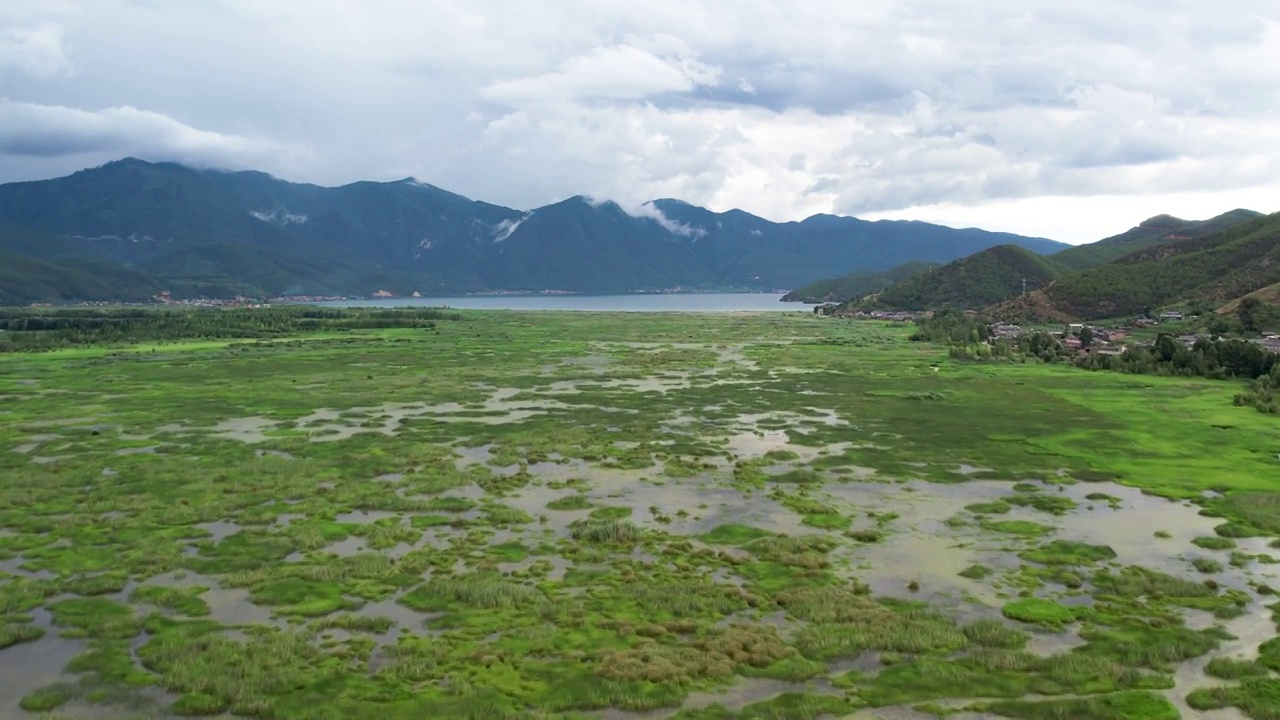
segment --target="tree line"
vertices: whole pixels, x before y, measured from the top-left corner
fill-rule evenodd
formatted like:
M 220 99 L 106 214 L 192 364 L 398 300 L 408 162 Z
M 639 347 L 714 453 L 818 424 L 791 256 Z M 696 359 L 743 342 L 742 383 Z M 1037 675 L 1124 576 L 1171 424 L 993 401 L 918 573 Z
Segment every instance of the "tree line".
M 1280 414 L 1273 391 L 1280 386 L 1280 356 L 1254 343 L 1238 339 L 1198 339 L 1189 347 L 1167 334 L 1161 334 L 1151 346 L 1130 347 L 1122 356 L 1104 356 L 1084 353 L 1075 360 L 1076 364 L 1084 369 L 1120 371 L 1128 373 L 1218 379 L 1242 379 L 1252 381 L 1249 389 L 1237 394 L 1233 400 L 1237 406 L 1251 405 L 1263 413 Z
M 1055 362 L 1070 360 L 1081 369 L 1154 375 L 1252 381 L 1250 387 L 1235 396 L 1235 404 L 1252 406 L 1264 413 L 1280 414 L 1280 356 L 1255 343 L 1239 339 L 1218 339 L 1200 338 L 1190 347 L 1168 334 L 1161 334 L 1150 346 L 1132 346 L 1121 355 L 1105 355 L 1088 352 L 1071 354 L 1055 335 L 1045 332 L 1025 333 L 1015 338 L 992 338 L 987 324 L 977 317 L 958 311 L 944 311 L 916 321 L 917 328 L 911 339 L 948 344 L 951 358 L 966 360 L 1005 360 Z
M 461 320 L 461 315 L 452 311 L 431 308 L 361 309 L 320 308 L 308 306 L 283 306 L 267 308 L 60 308 L 52 309 L 36 308 L 0 309 L 0 352 L 29 352 L 90 345 L 124 345 L 136 343 L 207 339 L 263 339 L 312 332 L 391 328 L 432 328 L 438 321 Z

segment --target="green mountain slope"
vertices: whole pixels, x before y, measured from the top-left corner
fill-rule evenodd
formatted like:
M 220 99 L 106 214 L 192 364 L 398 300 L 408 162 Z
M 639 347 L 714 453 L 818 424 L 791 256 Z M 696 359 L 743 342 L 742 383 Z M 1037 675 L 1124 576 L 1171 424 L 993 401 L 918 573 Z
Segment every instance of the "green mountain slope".
M 939 267 L 938 263 L 919 261 L 912 261 L 886 271 L 865 271 L 853 273 L 842 277 L 817 281 L 796 289 L 780 299 L 785 302 L 823 303 L 828 302 L 841 303 L 882 291 L 895 283 Z
M 488 286 L 519 290 L 557 289 L 606 294 L 621 287 L 632 290 L 718 284 L 718 276 L 686 243 L 663 239 L 658 226 L 639 222 L 613 202 L 593 203 L 582 197 L 574 197 L 556 204 L 540 208 L 527 216 L 512 235 L 503 242 L 481 271 L 481 278 Z
M 1088 319 L 1133 315 L 1176 304 L 1197 301 L 1223 304 L 1280 282 L 1280 213 L 1236 224 L 1211 236 L 1148 247 L 1106 264 L 1062 276 L 1020 307 L 1015 303 L 992 311 L 1012 316 L 1035 314 Z
M 142 261 L 138 267 L 152 275 L 166 279 L 187 294 L 194 288 L 205 288 L 196 294 L 219 295 L 343 294 L 345 288 L 356 287 L 388 290 L 404 295 L 429 285 L 425 275 L 418 273 L 401 273 L 363 264 L 352 265 L 324 259 L 312 259 L 245 244 L 215 243 L 186 247 Z
M 105 261 L 89 259 L 73 259 L 58 261 L 48 261 L 12 253 L 0 252 L 0 305 L 16 305 L 37 302 L 58 302 L 88 300 L 147 301 L 165 286 L 162 282 L 146 274 Z
M 1022 294 L 1024 288 L 1031 290 L 1047 285 L 1066 271 L 1050 259 L 1014 245 L 1002 245 L 982 251 L 897 283 L 877 294 L 868 297 L 857 303 L 858 307 L 866 309 L 936 310 L 948 308 L 965 309 L 980 309 Z
M 1133 252 L 1150 247 L 1208 236 L 1221 232 L 1234 225 L 1261 217 L 1261 213 L 1244 209 L 1236 209 L 1207 220 L 1199 221 L 1188 221 L 1168 215 L 1156 216 L 1123 233 L 1090 244 L 1077 246 L 1052 254 L 1053 260 L 1068 269 L 1081 270 L 1111 262 Z
M 83 242 L 79 242 L 53 232 L 0 220 L 0 251 L 18 254 L 41 259 L 53 259 L 70 257 L 97 256 L 95 252 Z

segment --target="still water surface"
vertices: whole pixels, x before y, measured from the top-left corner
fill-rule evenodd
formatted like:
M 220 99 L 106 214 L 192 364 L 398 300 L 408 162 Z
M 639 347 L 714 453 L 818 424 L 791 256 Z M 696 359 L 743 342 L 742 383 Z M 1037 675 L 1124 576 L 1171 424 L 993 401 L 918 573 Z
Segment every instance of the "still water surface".
M 634 312 L 732 312 L 755 311 L 811 311 L 813 306 L 800 303 L 780 302 L 782 295 L 770 293 L 736 293 L 732 294 L 640 294 L 593 296 L 587 295 L 483 296 L 375 299 L 327 302 L 322 305 L 349 307 L 436 307 L 445 306 L 456 309 L 515 310 L 623 311 Z

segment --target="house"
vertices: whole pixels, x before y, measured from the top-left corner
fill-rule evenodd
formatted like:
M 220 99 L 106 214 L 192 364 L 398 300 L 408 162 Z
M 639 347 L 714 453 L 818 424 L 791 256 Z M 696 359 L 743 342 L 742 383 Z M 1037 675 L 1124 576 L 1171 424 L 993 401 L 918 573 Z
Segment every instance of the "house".
M 1066 325 L 1065 332 L 1068 334 L 1077 334 L 1084 329 L 1084 325 L 1081 323 L 1071 323 Z
M 1024 333 L 1020 326 L 1012 324 L 997 324 L 991 327 L 991 334 L 996 337 L 1003 338 L 1015 338 Z
M 1079 337 L 1068 337 L 1063 340 L 1062 343 L 1067 349 L 1077 350 L 1082 348 L 1083 344 Z
M 1125 330 L 1119 329 L 1110 329 L 1102 328 L 1095 330 L 1095 336 L 1099 339 L 1108 342 L 1115 342 L 1123 340 L 1127 338 L 1128 334 Z
M 1249 342 L 1256 344 L 1268 351 L 1274 353 L 1280 353 L 1280 337 L 1273 335 L 1264 337 L 1251 339 Z
M 1183 313 L 1176 311 L 1161 312 L 1159 316 L 1158 315 L 1160 321 L 1179 321 L 1184 319 Z

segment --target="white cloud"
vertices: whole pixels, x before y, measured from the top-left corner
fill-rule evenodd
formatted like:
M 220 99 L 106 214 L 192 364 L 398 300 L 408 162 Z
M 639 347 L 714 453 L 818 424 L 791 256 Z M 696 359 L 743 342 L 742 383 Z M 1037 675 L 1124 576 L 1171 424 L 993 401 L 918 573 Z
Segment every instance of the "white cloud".
M 494 244 L 502 242 L 511 236 L 518 228 L 522 224 L 533 214 L 529 211 L 520 218 L 516 220 L 501 220 L 494 228 L 494 233 L 493 240 Z
M 268 211 L 250 211 L 251 216 L 261 221 L 282 226 L 286 226 L 292 224 L 305 224 L 308 220 L 307 214 L 300 214 L 290 213 L 287 209 L 278 207 Z
M 1161 194 L 1077 196 L 1045 196 L 995 201 L 978 206 L 967 206 L 950 203 L 911 207 L 895 211 L 869 214 L 863 217 L 870 220 L 919 220 L 959 227 L 974 227 L 1038 237 L 1047 237 L 1073 243 L 1089 242 L 1120 233 L 1155 215 L 1170 214 L 1189 220 L 1207 219 L 1233 209 L 1244 208 L 1267 212 L 1280 211 L 1280 181 L 1265 185 L 1228 191 L 1184 192 Z
M 0 78 L 6 71 L 19 72 L 37 78 L 45 79 L 74 72 L 75 66 L 64 43 L 63 30 L 60 26 L 52 23 L 42 23 L 37 25 L 0 27 Z
M 634 217 L 651 219 L 669 232 L 683 237 L 696 239 L 702 237 L 706 234 L 706 230 L 699 228 L 695 228 L 668 218 L 659 208 L 651 203 L 646 203 L 630 208 L 623 208 L 626 212 Z
M 472 197 L 525 209 L 579 193 L 614 198 L 629 209 L 655 197 L 677 197 L 721 211 L 735 206 L 780 221 L 819 212 L 878 214 L 960 207 L 993 226 L 1031 206 L 1045 218 L 1040 234 L 1082 241 L 1096 224 L 1110 234 L 1134 223 L 1119 197 L 1170 212 L 1190 194 L 1267 201 L 1253 191 L 1280 175 L 1280 7 L 1273 0 L 1090 2 L 998 0 L 960 6 L 946 0 L 879 0 L 873 3 L 740 1 L 730 11 L 710 0 L 406 0 L 218 0 L 202 3 L 33 1 L 0 3 L 0 82 L 9 101 L 0 102 L 0 181 L 46 176 L 121 155 L 262 168 L 284 178 L 329 184 L 412 175 Z
M 86 154 L 133 155 L 148 159 L 175 160 L 202 165 L 241 167 L 264 159 L 282 149 L 273 143 L 193 128 L 165 115 L 126 106 L 91 111 L 61 106 L 26 103 L 0 98 L 0 154 L 24 156 L 51 157 Z
M 557 102 L 600 99 L 633 100 L 656 94 L 670 92 L 687 92 L 701 85 L 715 85 L 718 81 L 720 70 L 687 55 L 659 57 L 647 50 L 631 45 L 624 44 L 610 47 L 601 47 L 564 61 L 556 71 L 536 76 L 496 82 L 481 90 L 481 96 L 494 101 L 515 105 L 550 101 Z

